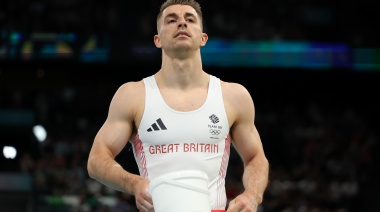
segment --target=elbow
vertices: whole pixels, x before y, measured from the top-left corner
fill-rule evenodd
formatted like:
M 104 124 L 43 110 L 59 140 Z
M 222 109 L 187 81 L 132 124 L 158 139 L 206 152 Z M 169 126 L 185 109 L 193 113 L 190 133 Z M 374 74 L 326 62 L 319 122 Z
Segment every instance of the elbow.
M 264 168 L 269 168 L 269 161 L 265 155 L 264 153 L 259 153 L 261 154 L 255 154 L 257 155 L 253 156 L 247 160 L 246 159 L 245 166 L 247 166 L 251 165 L 256 166 L 259 164 L 260 164 L 259 166 L 263 167 Z
M 268 158 L 267 160 L 267 157 L 264 156 L 262 159 L 262 163 L 264 168 L 266 169 L 267 175 L 268 177 L 269 173 L 270 165 Z
M 260 159 L 262 164 L 266 167 L 269 167 L 269 161 L 265 154 L 264 153 L 263 151 L 259 156 Z
M 268 157 L 264 157 L 264 160 L 263 158 L 264 164 L 267 165 L 265 166 L 269 168 L 270 164 L 268 159 L 266 158 Z
M 89 157 L 87 163 L 87 170 L 89 177 L 94 179 L 95 177 L 95 172 L 93 168 L 93 163 L 94 163 L 92 159 L 90 158 L 92 157 Z

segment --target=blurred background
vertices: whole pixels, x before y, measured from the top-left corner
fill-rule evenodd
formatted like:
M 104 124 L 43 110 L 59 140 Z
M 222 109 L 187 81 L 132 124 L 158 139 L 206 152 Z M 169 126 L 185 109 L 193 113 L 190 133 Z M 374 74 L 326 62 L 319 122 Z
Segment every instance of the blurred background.
M 270 212 L 325 212 L 380 211 L 378 198 L 380 189 L 379 156 L 379 69 L 380 65 L 379 32 L 376 28 L 380 20 L 378 1 L 327 1 L 273 0 L 263 1 L 201 0 L 204 17 L 204 30 L 210 37 L 207 45 L 201 49 L 205 71 L 226 81 L 237 82 L 247 87 L 255 101 L 257 126 L 270 164 L 270 181 L 259 211 Z M 156 16 L 162 1 L 147 0 L 134 2 L 115 0 L 104 1 L 76 0 L 1 0 L 0 8 L 0 209 L 5 212 L 89 211 L 94 212 L 117 211 L 136 212 L 133 196 L 114 191 L 89 178 L 86 168 L 87 158 L 94 136 L 105 120 L 111 98 L 119 86 L 128 81 L 137 81 L 156 72 L 160 67 L 160 50 L 155 48 L 152 38 L 156 32 Z M 227 195 L 230 200 L 241 192 L 242 163 L 236 152 L 232 149 L 227 174 Z M 128 171 L 138 173 L 130 144 L 116 158 Z

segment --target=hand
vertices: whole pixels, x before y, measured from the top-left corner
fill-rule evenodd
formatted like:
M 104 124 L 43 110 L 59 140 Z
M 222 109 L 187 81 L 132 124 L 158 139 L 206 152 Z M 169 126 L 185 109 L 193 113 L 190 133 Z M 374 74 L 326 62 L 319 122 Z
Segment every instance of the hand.
M 148 191 L 148 189 L 149 181 L 143 178 L 140 178 L 138 182 L 135 184 L 134 189 L 134 194 L 137 208 L 142 212 L 154 212 L 154 210 L 152 198 Z
M 228 207 L 227 212 L 257 212 L 258 204 L 251 196 L 245 193 L 244 193 L 240 195 L 239 195 L 234 199 L 229 202 L 229 206 Z

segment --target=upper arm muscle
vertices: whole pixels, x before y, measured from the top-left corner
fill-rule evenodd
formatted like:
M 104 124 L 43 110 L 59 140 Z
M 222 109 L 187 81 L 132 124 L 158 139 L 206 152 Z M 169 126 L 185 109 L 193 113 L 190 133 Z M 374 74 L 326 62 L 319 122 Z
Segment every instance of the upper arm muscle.
M 108 115 L 106 121 L 100 129 L 95 138 L 93 146 L 92 151 L 97 152 L 103 154 L 108 154 L 112 157 L 115 158 L 120 152 L 124 147 L 133 133 L 134 127 L 134 121 L 137 109 L 137 101 L 135 101 L 136 97 L 138 93 L 136 87 L 139 82 L 135 83 L 127 83 L 121 86 L 114 95 L 110 104 Z
M 254 122 L 255 118 L 255 110 L 253 101 L 249 93 L 242 85 L 230 83 L 232 84 L 227 85 L 232 87 L 227 90 L 227 101 L 230 109 L 230 113 L 232 113 L 233 121 L 231 129 L 231 134 L 233 143 L 235 148 L 242 158 L 245 163 L 249 162 L 254 156 L 263 151 L 260 137 Z

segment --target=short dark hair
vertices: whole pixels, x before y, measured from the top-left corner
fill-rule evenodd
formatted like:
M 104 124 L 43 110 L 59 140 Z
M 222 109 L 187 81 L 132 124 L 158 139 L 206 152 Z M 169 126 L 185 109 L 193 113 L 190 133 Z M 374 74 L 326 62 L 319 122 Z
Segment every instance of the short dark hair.
M 157 16 L 157 23 L 158 21 L 162 15 L 163 11 L 168 7 L 174 5 L 187 5 L 193 7 L 200 19 L 201 25 L 203 25 L 202 22 L 203 18 L 202 17 L 202 13 L 200 4 L 197 1 L 193 0 L 166 0 L 161 6 L 159 12 Z

